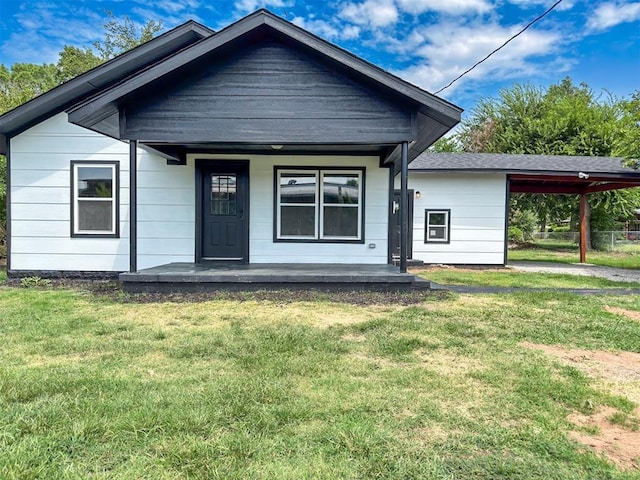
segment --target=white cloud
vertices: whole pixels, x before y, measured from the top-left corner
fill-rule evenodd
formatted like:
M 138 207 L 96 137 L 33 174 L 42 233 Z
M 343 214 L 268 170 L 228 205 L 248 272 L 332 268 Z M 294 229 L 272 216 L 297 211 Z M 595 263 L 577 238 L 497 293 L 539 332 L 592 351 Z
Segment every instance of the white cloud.
M 306 18 L 298 16 L 293 19 L 292 23 L 304 29 L 312 32 L 319 36 L 329 40 L 341 39 L 346 40 L 351 40 L 356 38 L 360 35 L 361 29 L 358 25 L 335 25 L 321 19 L 318 19 L 313 16 Z
M 404 78 L 430 91 L 437 90 L 462 73 L 503 43 L 519 30 L 521 26 L 504 27 L 496 24 L 461 25 L 454 23 L 428 27 L 422 32 L 427 42 L 414 51 L 424 60 L 397 73 Z M 537 76 L 544 75 L 534 58 L 548 55 L 558 50 L 562 36 L 556 32 L 529 30 L 518 37 L 471 72 L 465 76 L 465 80 L 489 79 L 494 81 L 523 76 Z M 461 82 L 448 89 L 447 93 L 460 86 Z
M 616 1 L 603 3 L 597 6 L 593 13 L 589 18 L 587 25 L 588 31 L 603 31 L 622 23 L 632 22 L 640 20 L 640 2 L 635 2 Z
M 548 7 L 552 6 L 557 0 L 508 0 L 509 3 L 516 5 L 521 8 L 528 8 L 537 7 L 541 6 Z M 560 11 L 572 9 L 577 0 L 565 0 L 558 4 L 554 9 Z
M 356 3 L 350 2 L 343 4 L 339 14 L 341 18 L 348 20 L 353 23 L 359 25 L 367 25 L 376 28 L 385 27 L 396 23 L 398 19 L 399 13 L 397 8 L 393 0 L 367 0 L 362 3 Z
M 296 2 L 293 0 L 238 0 L 235 5 L 238 10 L 245 12 L 252 12 L 260 8 L 272 8 L 291 7 Z
M 490 11 L 494 8 L 488 0 L 398 0 L 398 4 L 403 11 L 414 14 L 420 14 L 429 11 L 457 15 L 471 12 L 474 13 L 485 13 Z

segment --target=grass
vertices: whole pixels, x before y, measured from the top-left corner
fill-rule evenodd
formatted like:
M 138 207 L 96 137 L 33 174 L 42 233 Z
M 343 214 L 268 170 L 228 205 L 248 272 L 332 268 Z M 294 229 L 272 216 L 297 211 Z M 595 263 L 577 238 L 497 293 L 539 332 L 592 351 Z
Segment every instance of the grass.
M 547 241 L 540 241 L 533 244 L 529 244 L 525 247 L 512 249 L 508 250 L 508 260 L 513 261 L 543 261 L 567 263 L 579 263 L 579 247 L 571 242 Z M 587 262 L 592 264 L 619 268 L 640 269 L 640 244 L 622 245 L 619 250 L 614 252 L 599 252 L 597 251 L 587 252 Z
M 413 305 L 353 305 L 320 300 L 301 302 L 219 300 L 195 303 L 124 303 L 71 289 L 0 288 L 0 479 L 134 478 L 315 479 L 439 479 L 460 478 L 637 479 L 637 472 L 624 472 L 569 439 L 567 413 L 601 405 L 614 406 L 621 412 L 617 422 L 627 422 L 634 406 L 628 399 L 604 391 L 574 368 L 564 366 L 541 354 L 518 346 L 521 341 L 640 352 L 640 323 L 604 311 L 604 305 L 640 310 L 639 297 L 578 297 L 559 293 L 519 294 L 438 298 Z
M 558 288 L 579 289 L 640 288 L 640 283 L 634 282 L 621 282 L 595 277 L 581 276 L 566 274 L 519 272 L 506 269 L 474 270 L 455 268 L 431 268 L 422 270 L 412 270 L 421 277 L 445 285 L 485 286 L 500 287 L 531 288 L 543 288 L 554 289 Z

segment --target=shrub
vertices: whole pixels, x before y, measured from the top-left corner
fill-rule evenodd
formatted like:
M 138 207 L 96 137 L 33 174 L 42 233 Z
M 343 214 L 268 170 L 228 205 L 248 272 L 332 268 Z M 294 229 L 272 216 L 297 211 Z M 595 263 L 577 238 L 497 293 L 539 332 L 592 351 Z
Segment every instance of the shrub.
M 508 240 L 511 242 L 515 243 L 519 243 L 524 242 L 524 238 L 522 230 L 519 227 L 515 226 L 509 226 L 508 229 Z

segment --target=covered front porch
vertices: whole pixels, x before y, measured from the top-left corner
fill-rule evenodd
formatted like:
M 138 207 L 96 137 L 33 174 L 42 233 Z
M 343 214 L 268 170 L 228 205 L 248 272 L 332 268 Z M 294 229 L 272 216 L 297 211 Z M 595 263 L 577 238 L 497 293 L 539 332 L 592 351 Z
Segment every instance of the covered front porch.
M 391 265 L 347 264 L 231 264 L 209 263 L 171 263 L 134 272 L 122 273 L 118 278 L 127 292 L 159 292 L 230 291 L 241 290 L 245 291 L 291 289 L 336 291 L 337 290 L 360 290 L 391 291 L 415 289 L 430 289 L 430 283 L 409 273 L 402 273 L 399 268 Z

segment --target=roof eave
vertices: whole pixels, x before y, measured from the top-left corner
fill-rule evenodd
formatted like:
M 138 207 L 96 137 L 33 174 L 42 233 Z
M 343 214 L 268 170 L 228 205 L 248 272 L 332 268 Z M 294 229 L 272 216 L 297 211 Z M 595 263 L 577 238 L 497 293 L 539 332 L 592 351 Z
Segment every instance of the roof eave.
M 9 137 L 17 135 L 43 120 L 63 111 L 82 97 L 90 94 L 117 80 L 118 75 L 129 74 L 136 69 L 136 65 L 143 65 L 154 52 L 170 51 L 181 48 L 199 40 L 214 35 L 213 30 L 191 20 L 82 74 L 40 95 L 0 116 L 0 134 Z M 0 153 L 5 153 L 4 149 L 0 146 Z

